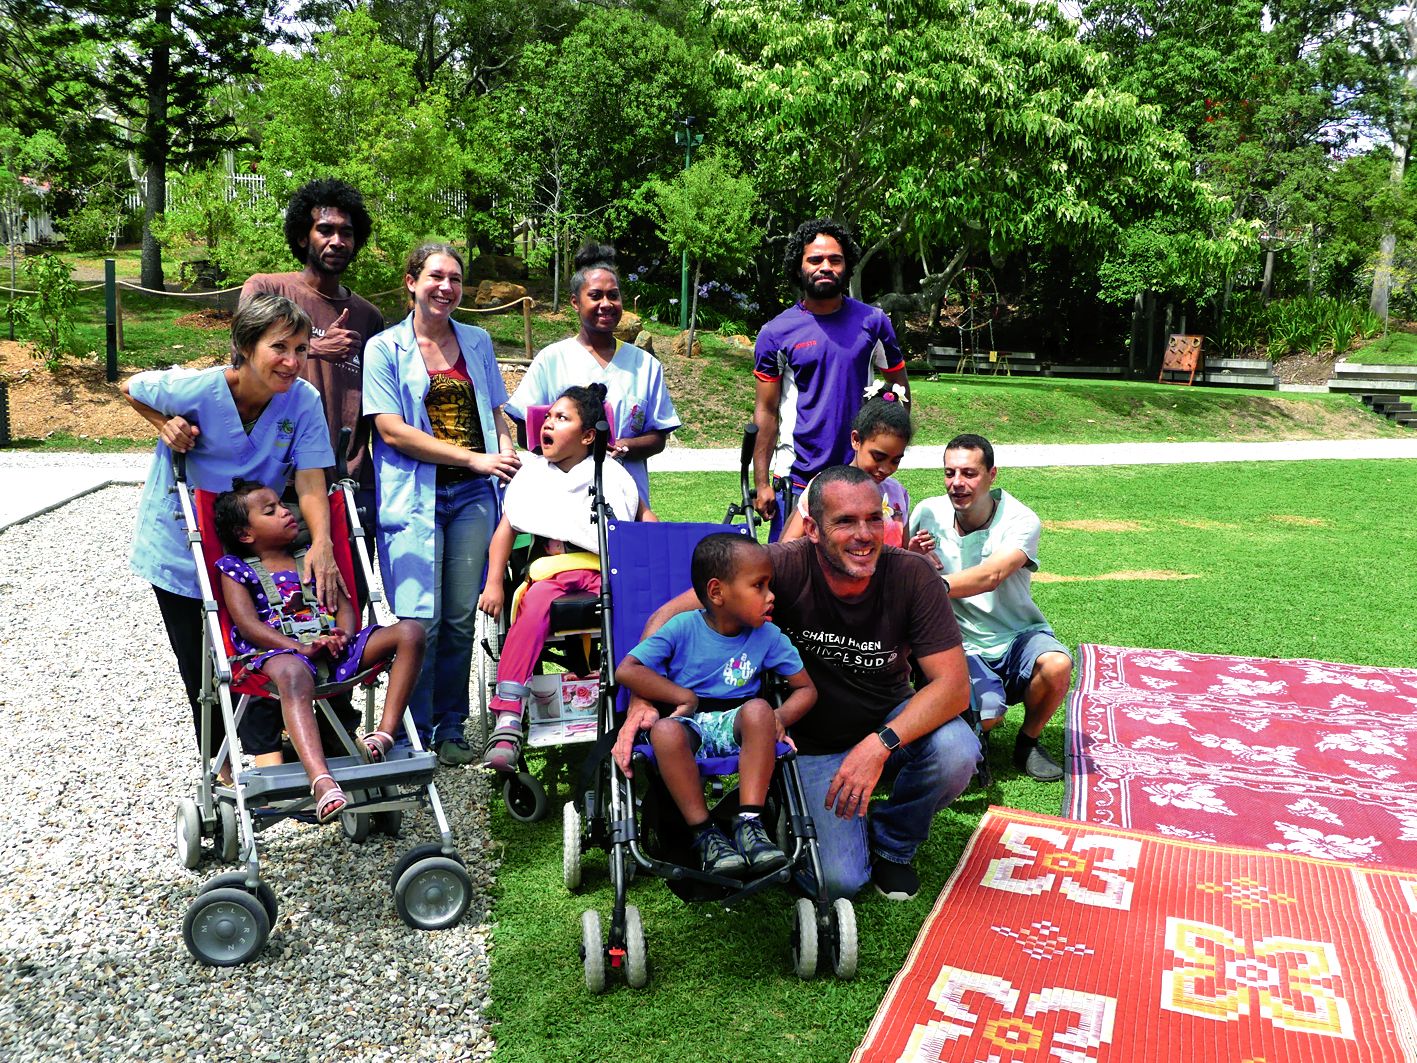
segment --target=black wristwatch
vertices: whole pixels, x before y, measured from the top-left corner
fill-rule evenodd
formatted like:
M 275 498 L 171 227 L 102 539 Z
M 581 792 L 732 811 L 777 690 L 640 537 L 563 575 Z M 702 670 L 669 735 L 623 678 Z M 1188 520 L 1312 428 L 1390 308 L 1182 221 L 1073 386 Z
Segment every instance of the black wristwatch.
M 876 733 L 876 735 L 888 751 L 893 752 L 900 746 L 900 739 L 891 727 L 887 726 L 882 726 Z

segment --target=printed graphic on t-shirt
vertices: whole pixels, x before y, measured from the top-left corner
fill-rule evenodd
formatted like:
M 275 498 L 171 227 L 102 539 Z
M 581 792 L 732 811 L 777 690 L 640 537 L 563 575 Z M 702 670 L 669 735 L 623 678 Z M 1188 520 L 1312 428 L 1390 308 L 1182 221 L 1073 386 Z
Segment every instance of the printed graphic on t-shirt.
M 880 639 L 858 638 L 852 635 L 817 629 L 804 629 L 796 633 L 794 642 L 803 653 L 859 676 L 868 677 L 891 667 L 899 659 L 901 650 L 897 647 L 886 647 Z
M 333 367 L 343 373 L 356 375 L 362 379 L 362 350 L 351 351 L 345 358 L 334 360 L 326 360 L 325 364 Z M 316 326 L 311 329 L 312 339 L 322 339 L 326 334 L 327 330 Z
M 429 391 L 425 402 L 433 435 L 440 440 L 451 442 L 479 451 L 483 449 L 475 392 L 470 383 L 449 374 L 431 374 Z
M 745 686 L 752 678 L 756 670 L 745 651 L 736 659 L 731 659 L 725 664 L 721 674 L 722 680 L 726 686 L 737 688 Z

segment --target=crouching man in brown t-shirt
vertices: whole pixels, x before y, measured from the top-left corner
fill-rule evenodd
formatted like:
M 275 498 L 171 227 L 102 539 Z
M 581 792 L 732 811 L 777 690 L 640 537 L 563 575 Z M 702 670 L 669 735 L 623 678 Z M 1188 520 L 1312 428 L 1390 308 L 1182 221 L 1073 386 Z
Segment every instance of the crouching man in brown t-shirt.
M 925 557 L 885 546 L 881 493 L 867 474 L 853 467 L 835 466 L 819 474 L 810 486 L 804 539 L 770 545 L 775 622 L 795 644 L 819 693 L 817 707 L 792 728 L 802 779 L 818 835 L 826 887 L 833 897 L 851 897 L 869 880 L 888 898 L 908 901 L 919 890 L 919 878 L 911 863 L 937 812 L 967 788 L 980 755 L 979 742 L 961 714 L 968 706 L 969 686 L 964 652 L 946 587 Z M 616 745 L 616 759 L 626 766 L 633 734 L 658 719 L 655 708 L 633 703 Z M 645 633 L 655 631 L 671 616 L 697 606 L 691 590 L 669 601 L 650 618 Z M 897 772 L 889 795 L 868 810 L 876 784 L 885 771 Z M 918 692 L 911 685 L 911 656 L 927 680 Z

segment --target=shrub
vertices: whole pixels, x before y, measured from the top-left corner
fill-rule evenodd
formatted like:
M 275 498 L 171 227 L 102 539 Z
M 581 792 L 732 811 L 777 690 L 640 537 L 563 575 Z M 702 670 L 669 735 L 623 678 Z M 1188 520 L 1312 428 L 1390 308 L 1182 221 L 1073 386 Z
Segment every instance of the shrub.
M 78 301 L 78 287 L 72 279 L 70 266 L 52 254 L 47 253 L 26 259 L 23 269 L 33 285 L 34 293 L 22 301 L 25 315 L 37 323 L 37 332 L 32 338 L 49 367 L 54 368 L 69 348 L 74 329 L 72 313 Z
M 71 250 L 83 252 L 112 251 L 130 219 L 130 213 L 126 210 L 120 197 L 111 190 L 106 189 L 91 194 L 82 207 L 75 210 L 62 220 L 60 227 Z

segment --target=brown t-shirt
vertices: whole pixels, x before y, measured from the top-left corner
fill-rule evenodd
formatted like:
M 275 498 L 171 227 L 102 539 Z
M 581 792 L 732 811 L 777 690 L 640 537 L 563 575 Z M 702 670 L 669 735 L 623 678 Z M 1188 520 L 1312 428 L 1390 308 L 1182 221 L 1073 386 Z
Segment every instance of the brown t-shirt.
M 363 346 L 355 354 L 343 361 L 309 358 L 301 375 L 320 391 L 333 446 L 338 448 L 340 428 L 349 427 L 362 446 L 348 464 L 350 474 L 363 486 L 373 486 L 372 463 L 368 460 L 367 433 L 362 428 L 362 396 Z M 322 338 L 346 308 L 350 312 L 343 327 L 359 333 L 365 342 L 386 328 L 379 310 L 366 300 L 350 291 L 345 298 L 328 298 L 309 286 L 299 272 L 252 275 L 243 285 L 241 299 L 260 292 L 273 292 L 291 299 L 311 317 L 313 338 Z
M 776 597 L 772 619 L 795 644 L 819 693 L 816 704 L 791 731 L 801 753 L 813 756 L 844 751 L 881 726 L 888 712 L 915 693 L 911 683 L 911 656 L 927 656 L 961 645 L 961 637 L 944 584 L 923 556 L 890 547 L 884 548 L 866 594 L 854 601 L 842 601 L 830 591 L 813 543 L 806 538 L 768 546 L 773 566 L 772 589 Z

